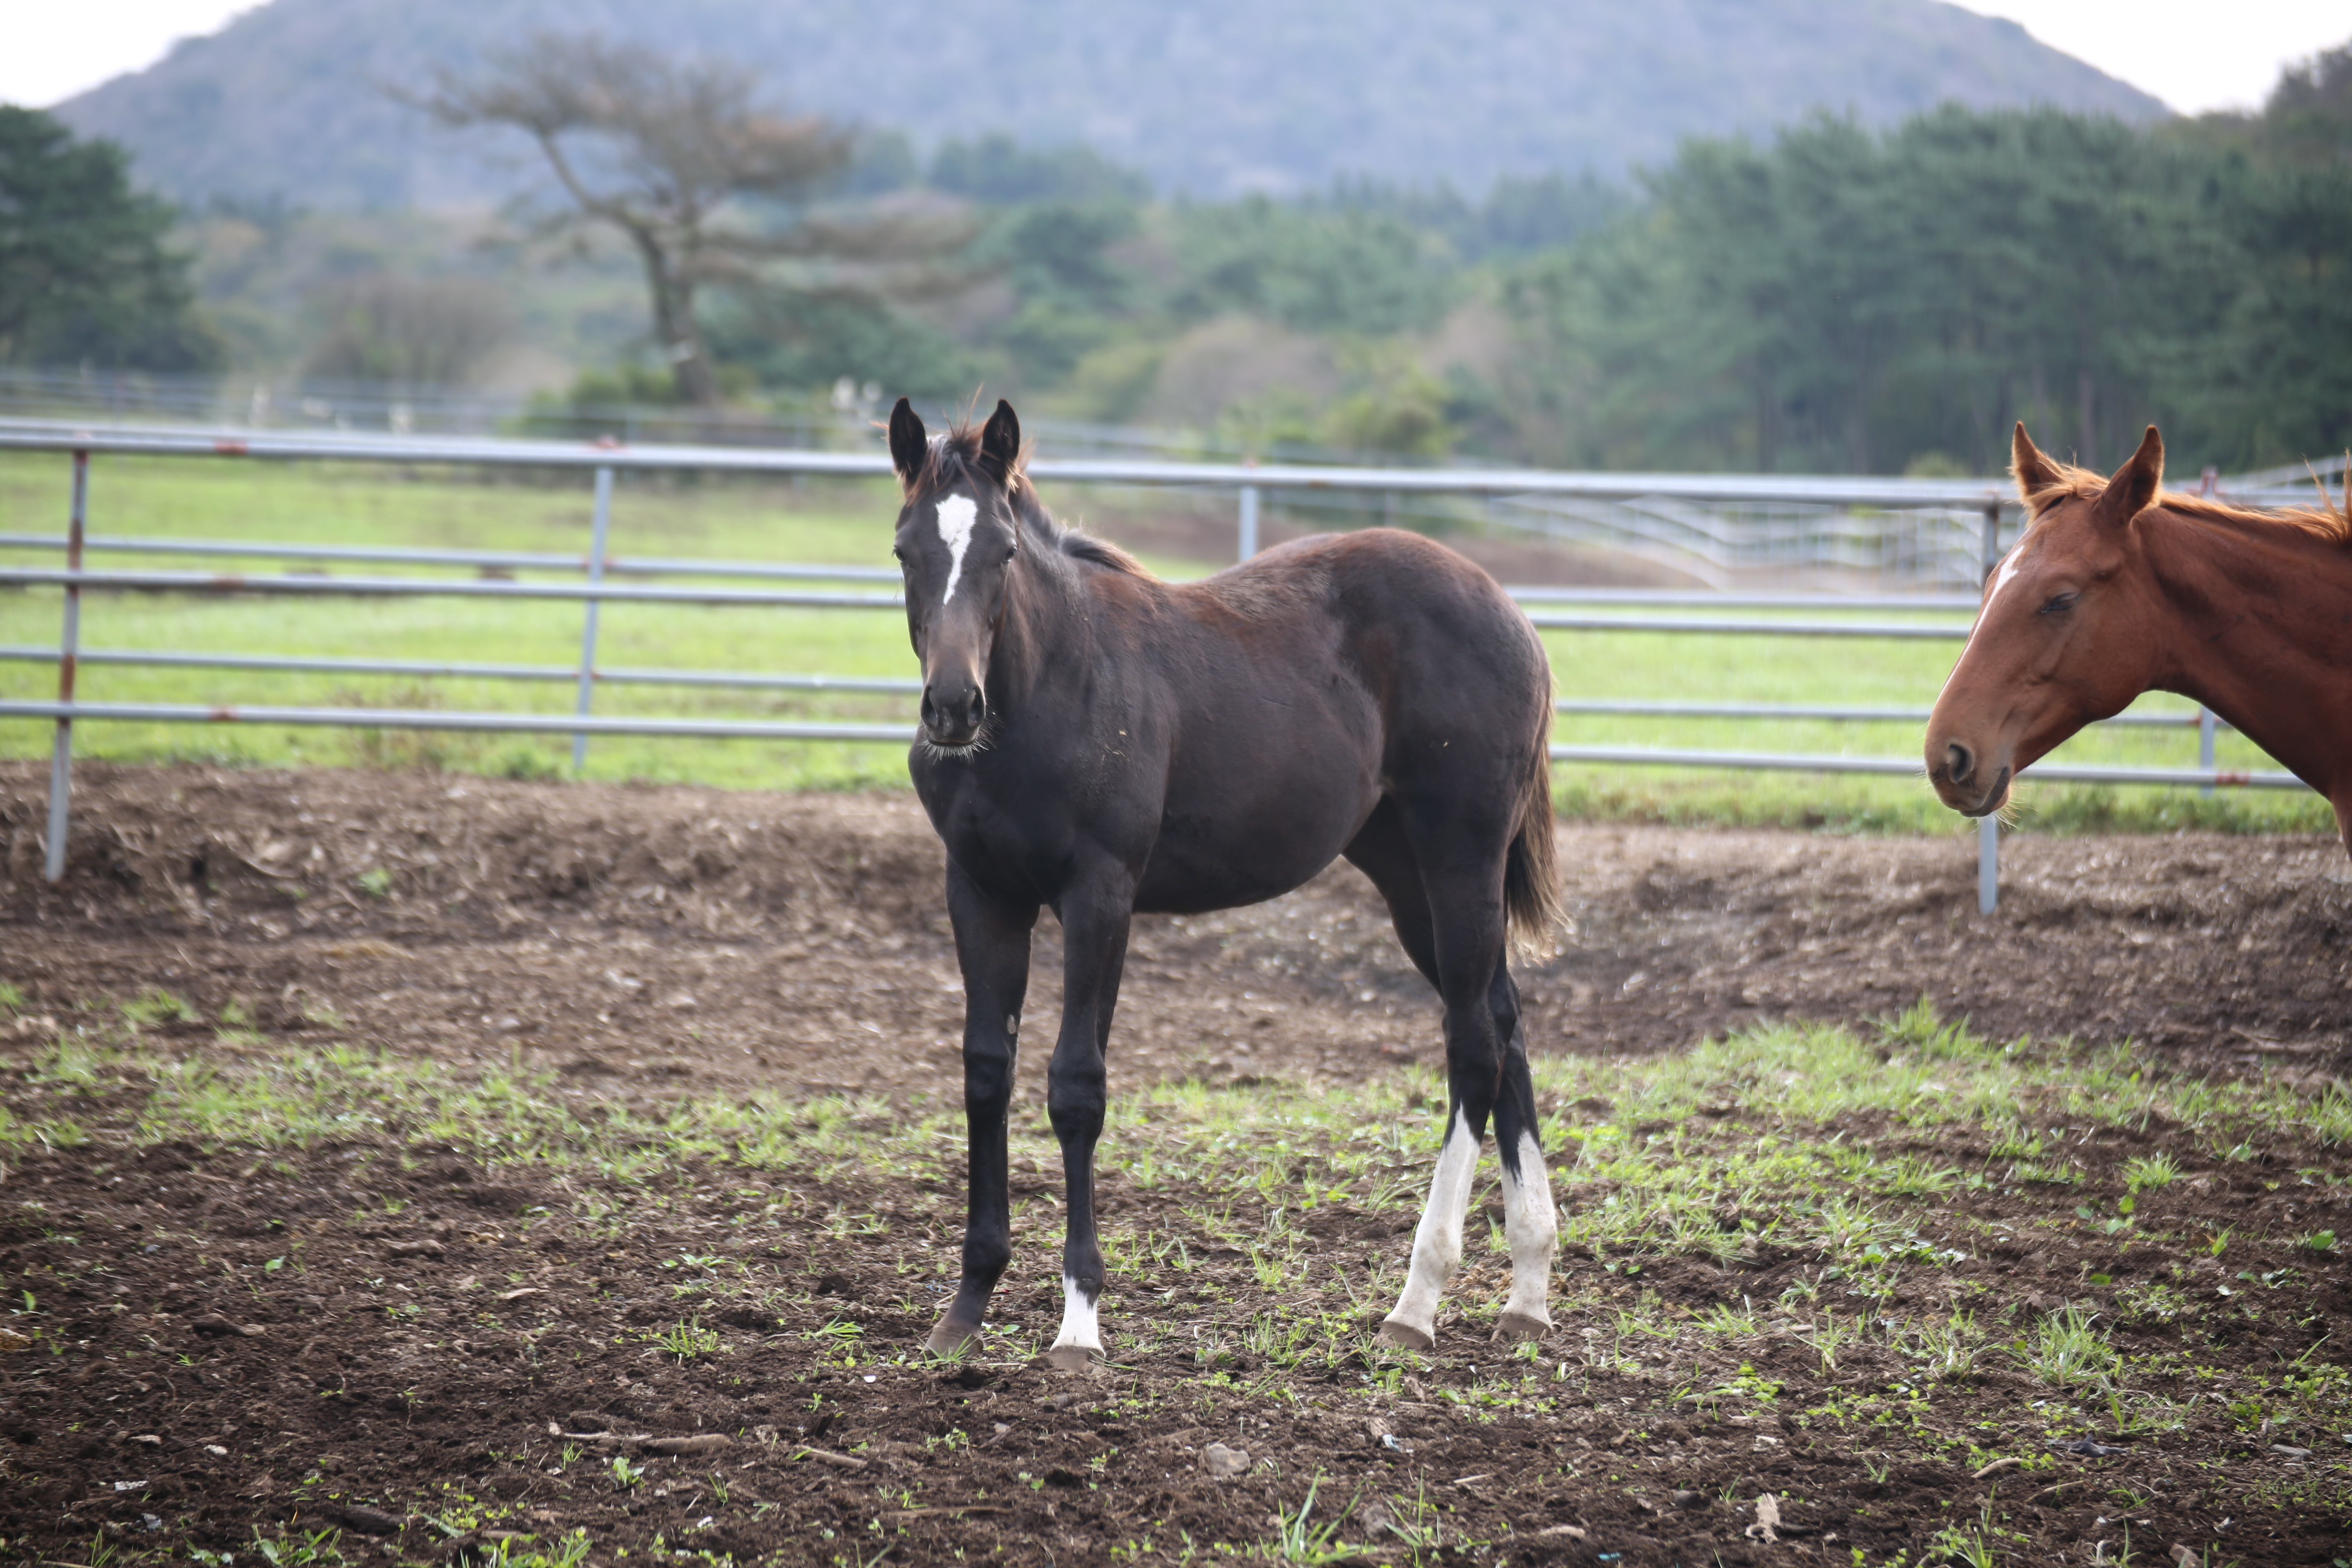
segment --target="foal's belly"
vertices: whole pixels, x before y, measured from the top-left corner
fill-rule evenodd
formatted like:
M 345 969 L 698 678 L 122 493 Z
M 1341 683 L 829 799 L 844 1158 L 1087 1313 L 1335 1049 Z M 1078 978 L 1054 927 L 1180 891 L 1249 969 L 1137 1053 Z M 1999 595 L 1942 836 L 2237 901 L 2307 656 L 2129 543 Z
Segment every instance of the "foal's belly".
M 1378 788 L 1370 779 L 1351 780 L 1342 769 L 1339 777 L 1288 780 L 1273 791 L 1255 793 L 1252 798 L 1170 801 L 1138 889 L 1135 908 L 1145 912 L 1193 913 L 1259 902 L 1289 892 L 1311 879 L 1339 855 L 1377 804 Z

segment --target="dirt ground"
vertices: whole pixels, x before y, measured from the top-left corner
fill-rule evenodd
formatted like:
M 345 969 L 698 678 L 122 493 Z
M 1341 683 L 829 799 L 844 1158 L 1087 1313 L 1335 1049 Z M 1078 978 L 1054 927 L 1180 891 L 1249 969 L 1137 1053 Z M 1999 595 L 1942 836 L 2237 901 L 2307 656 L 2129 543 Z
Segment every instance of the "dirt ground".
M 780 1230 L 772 1187 L 682 1160 L 618 1237 L 563 1221 L 579 1196 L 473 1156 L 357 1132 L 347 1142 L 268 1159 L 177 1142 L 26 1150 L 0 1177 L 0 1268 L 51 1291 L 49 1353 L 0 1356 L 0 1551 L 87 1568 L 158 1531 L 246 1562 L 255 1532 L 335 1528 L 346 1560 L 496 1561 L 501 1531 L 589 1530 L 600 1566 L 627 1553 L 699 1562 L 1104 1562 L 1116 1543 L 1269 1540 L 1310 1468 L 1339 1471 L 1360 1538 L 1403 1496 L 1440 1494 L 1465 1558 L 1613 1563 L 1929 1562 L 1932 1528 L 1969 1517 L 2004 1481 L 1921 1450 L 1881 1467 L 1781 1416 L 1685 1402 L 1566 1327 L 1540 1352 L 1593 1390 L 1575 1417 L 1470 1414 L 1443 1394 L 1502 1352 L 1465 1341 L 1360 1409 L 1350 1364 L 1283 1405 L 1238 1394 L 1256 1358 L 1144 1357 L 1077 1379 L 1000 1362 L 950 1368 L 809 1351 L 853 1310 L 871 1352 L 918 1340 L 937 1309 L 902 1279 L 906 1237 Z M 461 1066 L 545 1068 L 588 1103 L 621 1106 L 758 1089 L 952 1103 L 961 999 L 939 898 L 940 854 L 911 796 L 779 796 L 361 773 L 81 769 L 69 876 L 54 890 L 38 879 L 46 771 L 0 767 L 0 977 L 22 991 L 6 1094 L 22 1113 L 31 1050 L 98 1001 L 169 992 L 213 1020 L 236 1008 L 262 1039 L 372 1041 Z M 1972 842 L 1563 825 L 1572 937 L 1522 976 L 1536 1050 L 1640 1058 L 1760 1018 L 1877 1018 L 1926 996 L 1990 1036 L 2145 1040 L 2177 1070 L 2231 1077 L 2263 1064 L 2320 1087 L 2352 1060 L 2352 877 L 2333 841 L 2200 837 L 2012 841 L 2000 914 L 1975 914 Z M 1361 1081 L 1437 1058 L 1436 1015 L 1360 878 L 1343 867 L 1279 902 L 1219 916 L 1139 921 L 1113 1045 L 1113 1079 Z M 2278 1500 L 2352 1436 L 2270 1425 L 2251 1437 L 2209 1405 L 2181 1431 L 2077 1456 L 2011 1492 L 2040 1561 L 2110 1562 L 2129 1527 L 2147 1562 L 2169 1540 L 2226 1541 L 2219 1562 L 2329 1563 L 2352 1553 L 2341 1507 Z M 2089 1279 L 2224 1279 L 2193 1251 L 2024 1232 L 2032 1205 L 1994 1189 L 1930 1202 L 1940 1221 L 2015 1226 L 2021 1238 L 1951 1269 L 1949 1286 L 2053 1308 Z M 2279 1184 L 2341 1159 L 2315 1146 L 2231 1165 L 2160 1125 L 2086 1141 L 2086 1203 L 2137 1153 L 2175 1151 L 2209 1223 L 2352 1229 L 2352 1205 Z M 2277 1366 L 2352 1341 L 2352 1268 L 2297 1254 L 2295 1310 L 2217 1330 L 2194 1352 L 2206 1367 Z M 1657 1260 L 1637 1288 L 1696 1310 L 1771 1300 L 1821 1260 L 1769 1251 Z M 862 1204 L 947 1247 L 960 1194 L 882 1171 L 796 1179 L 797 1213 Z M 1808 1389 L 1907 1387 L 1892 1353 L 1859 1346 L 1827 1372 L 1783 1338 L 1712 1370 Z M 1394 1258 L 1394 1225 L 1333 1207 L 1307 1222 L 1339 1268 Z M 1832 1130 L 1928 1160 L 1986 1160 L 1976 1133 L 1912 1137 L 1883 1121 Z M 651 1341 L 705 1273 L 698 1319 L 733 1343 L 717 1363 Z M 720 1254 L 768 1258 L 798 1294 L 715 1284 Z M 1059 1295 L 1044 1272 L 1008 1286 L 1003 1315 L 1051 1322 Z M 1289 1467 L 1216 1484 L 1201 1468 L 1213 1440 Z M 1042 1028 L 1058 991 L 1052 922 L 1042 924 L 1031 1018 Z M 1957 1405 L 2022 1405 L 2027 1380 L 1989 1367 Z M 136 1100 L 129 1081 L 76 1089 L 90 1126 Z M 1749 1531 L 1759 1489 L 1790 1498 L 1775 1543 Z M 1596 1303 L 1632 1306 L 1637 1287 L 1585 1261 Z M 265 1269 L 299 1235 L 308 1258 L 299 1280 Z M 1152 1200 L 1166 1218 L 1202 1200 L 1180 1184 Z M 239 1048 L 171 1017 L 193 1051 Z M 1108 1212 L 1139 1201 L 1107 1178 Z
M 55 1002 L 165 989 L 210 1014 L 238 1002 L 268 1027 L 301 1028 L 305 1011 L 330 1010 L 369 1037 L 457 1058 L 511 1058 L 640 1087 L 656 1079 L 939 1096 L 960 1093 L 961 992 L 941 901 L 942 855 L 911 795 L 772 795 L 364 773 L 80 769 L 68 879 L 54 890 L 39 879 L 47 770 L 0 763 L 0 938 L 6 979 Z M 2182 1066 L 2228 1071 L 2267 1058 L 2316 1081 L 2352 1068 L 2352 865 L 2333 839 L 2216 837 L 2012 838 L 2004 848 L 2001 909 L 1976 914 L 1973 836 L 1895 839 L 1568 824 L 1560 829 L 1572 933 L 1556 957 L 1519 969 L 1534 1050 L 1653 1053 L 1763 1017 L 1872 1018 L 1926 997 L 1989 1035 L 2145 1040 Z M 1223 914 L 1138 919 L 1112 1045 L 1115 1080 L 1280 1075 L 1348 1080 L 1441 1055 L 1433 997 L 1401 955 L 1370 885 L 1343 862 L 1286 900 Z M 1049 916 L 1036 943 L 1031 1011 L 1058 998 L 1059 937 Z

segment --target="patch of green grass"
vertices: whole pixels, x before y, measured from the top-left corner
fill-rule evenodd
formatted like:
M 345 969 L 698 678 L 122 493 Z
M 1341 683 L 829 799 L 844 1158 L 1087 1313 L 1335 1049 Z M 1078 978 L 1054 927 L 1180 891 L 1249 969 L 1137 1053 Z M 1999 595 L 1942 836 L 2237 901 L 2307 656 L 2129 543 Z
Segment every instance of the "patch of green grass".
M 1110 1206 L 1104 1221 L 1112 1399 L 1175 1401 L 1254 1420 L 1341 1400 L 1410 1402 L 1475 1430 L 1524 1419 L 1585 1422 L 1605 1402 L 1635 1452 L 1653 1421 L 1751 1422 L 1860 1455 L 1906 1454 L 1940 1444 L 1973 1468 L 2000 1450 L 1984 1425 L 2002 1420 L 2041 1468 L 2042 1437 L 2236 1429 L 2308 1434 L 2352 1429 L 2352 1380 L 2316 1346 L 2209 1364 L 2221 1332 L 2306 1310 L 2335 1266 L 2251 1220 L 2222 1274 L 2194 1256 L 2121 1287 L 2085 1272 L 2079 1304 L 2045 1316 L 2009 1299 L 1978 1259 L 2028 1235 L 2094 1269 L 2117 1247 L 2078 1212 L 2079 1199 L 2111 1197 L 2147 1128 L 2174 1148 L 2291 1146 L 2292 1168 L 2324 1168 L 2303 1151 L 2331 1135 L 2325 1100 L 2284 1081 L 2178 1080 L 2133 1050 L 1989 1040 L 1922 1007 L 1872 1026 L 1758 1026 L 1662 1059 L 1543 1058 L 1536 1074 L 1571 1250 L 1555 1276 L 1554 1335 L 1511 1350 L 1486 1342 L 1509 1260 L 1472 1239 L 1435 1353 L 1389 1348 L 1370 1331 L 1403 1276 L 1402 1223 L 1417 1210 L 1436 1148 L 1443 1082 L 1430 1072 L 1355 1085 L 1160 1083 L 1124 1092 L 1111 1110 L 1101 1177 L 1112 1192 L 1143 1171 L 1161 1201 Z M 216 1063 L 133 1028 L 117 1006 L 74 1008 L 89 1024 L 0 1070 L 12 1144 L 70 1120 L 117 1151 L 176 1139 L 251 1168 L 310 1149 L 367 1150 L 388 1169 L 429 1149 L 530 1181 L 546 1200 L 513 1222 L 585 1243 L 688 1223 L 656 1245 L 655 1279 L 732 1322 L 749 1306 L 777 1331 L 727 1344 L 697 1316 L 618 1333 L 613 1352 L 695 1360 L 713 1378 L 788 1347 L 794 1367 L 850 1381 L 926 1359 L 907 1322 L 935 1308 L 954 1271 L 963 1147 L 956 1101 L 687 1094 L 586 1113 L 553 1077 L 457 1068 L 366 1047 L 268 1041 Z M 1435 1552 L 1440 1515 L 1403 1500 L 1356 1516 L 1277 1447 L 1255 1444 L 1266 1493 L 1237 1531 L 1261 1558 L 1337 1560 L 1341 1520 L 1418 1555 Z M 1059 1215 L 1043 1202 L 1022 1205 L 1020 1261 L 996 1298 L 982 1362 L 1020 1362 L 1042 1350 L 1059 1303 L 1049 1255 Z M 1800 1261 L 1770 1295 L 1748 1297 L 1746 1271 L 1680 1268 L 1726 1281 L 1710 1301 L 1652 1287 L 1664 1264 L 1747 1254 Z M 2087 1192 L 2022 1184 L 1990 1149 L 2031 1129 L 2088 1161 Z M 816 1297 L 819 1262 L 862 1257 L 880 1318 L 829 1317 Z M 1009 1152 L 1016 1172 L 1051 1173 L 1055 1142 L 1034 1102 L 1014 1118 Z M 2008 1519 L 1947 1514 L 1948 1552 L 2008 1551 Z M 441 1310 L 481 1322 L 495 1284 L 457 1304 L 383 1296 L 422 1329 Z M 627 1461 L 583 1482 L 629 1492 L 646 1472 Z M 1950 1196 L 1963 1180 L 1996 1189 L 1965 1211 Z M 573 1548 L 551 1542 L 510 1561 L 534 1568 Z M 2041 1386 L 2016 1392 L 1994 1367 L 2024 1369 Z M 1475 1545 L 1448 1507 L 1444 1545 Z M 821 1249 L 778 1242 L 822 1232 L 841 1238 Z M 1615 1454 L 1578 1450 L 1567 1462 L 1615 1466 Z M 560 1468 L 606 1465 L 570 1449 Z M 1145 1363 L 1182 1376 L 1134 1379 Z
M 728 1348 L 716 1331 L 703 1327 L 698 1320 L 678 1322 L 656 1333 L 646 1335 L 647 1340 L 665 1353 L 675 1357 L 682 1364 L 701 1358 L 715 1357 L 725 1353 Z
M 2096 1315 L 2071 1307 L 2045 1318 L 2020 1347 L 2020 1362 L 2036 1377 L 2056 1388 L 2068 1391 L 2105 1389 L 2120 1363 L 2120 1355 L 2096 1325 Z

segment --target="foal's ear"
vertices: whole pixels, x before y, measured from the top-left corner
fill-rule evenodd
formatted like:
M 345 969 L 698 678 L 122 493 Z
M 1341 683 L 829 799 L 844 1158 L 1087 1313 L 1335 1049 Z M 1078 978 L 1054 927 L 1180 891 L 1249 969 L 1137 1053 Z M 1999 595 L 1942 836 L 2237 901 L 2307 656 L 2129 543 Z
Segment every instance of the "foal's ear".
M 2030 507 L 2034 495 L 2057 484 L 2060 480 L 2057 472 L 2030 438 L 2021 420 L 2015 425 L 2012 441 L 2012 471 L 2021 499 Z
M 889 445 L 895 468 L 904 485 L 911 486 L 919 474 L 928 456 L 928 438 L 924 425 L 903 395 L 893 408 L 888 425 Z
M 1017 416 L 1009 402 L 1001 400 L 982 431 L 978 460 L 979 466 L 1001 487 L 1007 487 L 1019 469 L 1021 436 Z
M 2164 456 L 2162 439 L 2156 426 L 2149 426 L 2136 454 L 2115 474 L 2097 503 L 2096 515 L 2101 522 L 2118 527 L 2126 525 L 2154 500 L 2161 485 Z

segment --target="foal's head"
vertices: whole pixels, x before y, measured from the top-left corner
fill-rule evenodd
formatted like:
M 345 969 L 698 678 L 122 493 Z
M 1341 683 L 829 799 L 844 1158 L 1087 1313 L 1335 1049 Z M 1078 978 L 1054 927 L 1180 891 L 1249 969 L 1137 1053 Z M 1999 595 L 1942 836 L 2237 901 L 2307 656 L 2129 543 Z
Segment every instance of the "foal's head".
M 2151 426 L 2135 455 L 2108 480 L 2053 463 L 2036 448 L 2020 423 L 2013 437 L 2013 472 L 2030 517 L 2027 531 L 1986 584 L 1976 626 L 1931 714 L 1925 741 L 1928 776 L 1945 805 L 1970 816 L 1986 816 L 2005 805 L 2013 776 L 2084 726 L 2124 709 L 2158 677 L 2161 598 L 2147 563 L 2136 521 L 2158 496 L 2163 461 L 2161 437 Z
M 889 425 L 890 447 L 904 495 L 893 552 L 902 566 L 910 638 L 922 666 L 921 724 L 924 740 L 941 752 L 966 753 L 979 747 L 989 712 L 986 679 L 992 647 L 1004 615 L 1011 565 L 1022 546 L 1022 527 L 1013 501 L 1021 484 L 1021 437 L 1015 412 L 1003 400 L 978 433 L 961 426 L 933 442 L 904 397 L 894 407 Z

